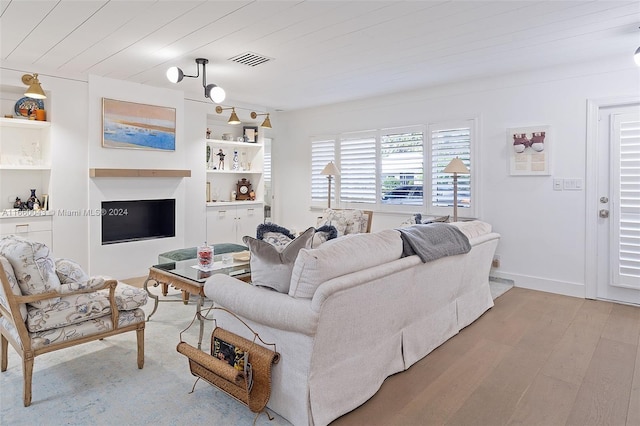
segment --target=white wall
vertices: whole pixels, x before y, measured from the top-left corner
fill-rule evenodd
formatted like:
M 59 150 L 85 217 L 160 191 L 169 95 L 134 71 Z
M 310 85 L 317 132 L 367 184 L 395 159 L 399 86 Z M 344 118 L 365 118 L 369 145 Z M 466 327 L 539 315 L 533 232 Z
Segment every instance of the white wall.
M 318 212 L 309 210 L 309 202 L 300 202 L 300 197 L 309 200 L 310 174 L 310 137 L 341 132 L 437 122 L 478 117 L 480 122 L 478 217 L 491 224 L 503 236 L 497 252 L 501 257 L 501 267 L 495 271 L 495 275 L 513 279 L 517 286 L 526 287 L 583 297 L 585 293 L 585 191 L 553 191 L 552 178 L 585 178 L 586 99 L 636 95 L 640 92 L 640 74 L 630 57 L 611 60 L 475 81 L 328 106 L 279 114 L 278 142 L 273 149 L 274 181 L 278 216 L 274 218 L 275 222 L 302 229 L 314 224 Z M 506 128 L 550 124 L 552 131 L 552 176 L 509 176 Z M 372 230 L 397 227 L 409 216 L 375 213 Z
M 157 88 L 149 86 L 94 76 L 89 77 L 88 129 L 88 168 L 191 169 L 187 157 L 189 150 L 186 144 L 184 134 L 184 92 Z M 106 245 L 101 245 L 101 216 L 89 216 L 89 272 L 94 275 L 105 274 L 120 278 L 145 276 L 150 266 L 157 263 L 157 257 L 159 253 L 184 247 L 185 235 L 186 210 L 192 202 L 187 198 L 187 178 L 94 178 L 89 180 L 88 208 L 92 210 L 100 210 L 102 201 L 172 198 L 176 198 L 176 237 Z M 176 108 L 176 147 L 174 152 L 125 149 L 110 149 L 102 146 L 102 97 L 126 101 Z

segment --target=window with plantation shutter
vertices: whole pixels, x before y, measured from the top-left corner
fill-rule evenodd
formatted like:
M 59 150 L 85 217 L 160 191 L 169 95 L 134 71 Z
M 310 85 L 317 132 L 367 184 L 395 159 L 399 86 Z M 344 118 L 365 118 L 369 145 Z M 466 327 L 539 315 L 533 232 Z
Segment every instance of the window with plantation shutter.
M 358 133 L 341 134 L 339 143 L 340 149 L 339 155 L 341 172 L 339 194 L 341 202 L 370 203 L 376 203 L 376 134 L 373 132 L 358 132 Z
M 380 137 L 380 156 L 381 182 L 380 199 L 382 204 L 409 205 L 423 205 L 424 165 L 424 133 L 421 126 L 407 129 L 387 129 L 382 131 Z
M 445 125 L 434 124 L 429 126 L 430 138 L 430 163 L 431 167 L 430 206 L 433 213 L 444 213 L 449 212 L 453 206 L 453 179 L 452 174 L 443 171 L 454 157 L 459 157 L 471 172 L 471 174 L 458 174 L 458 204 L 460 216 L 470 216 L 472 204 L 472 178 L 473 174 L 472 159 L 472 148 L 473 130 L 472 119 L 467 122 L 452 123 Z
M 476 128 L 476 119 L 456 121 L 425 126 L 419 125 L 340 134 L 333 138 L 316 138 L 312 140 L 312 201 L 315 206 L 326 205 L 327 178 L 319 173 L 329 161 L 334 161 L 341 173 L 334 181 L 336 188 L 332 188 L 332 196 L 336 197 L 335 204 L 345 208 L 358 208 L 357 204 L 371 204 L 367 208 L 377 208 L 382 211 L 422 213 L 428 215 L 453 215 L 453 176 L 443 171 L 453 158 L 459 157 L 470 170 L 470 175 L 458 175 L 458 197 L 459 217 L 475 217 L 474 172 L 474 151 Z
M 331 138 L 318 138 L 311 141 L 311 173 L 311 200 L 313 205 L 322 205 L 326 206 L 327 202 L 327 186 L 328 180 L 326 176 L 320 173 L 330 161 L 336 162 L 335 153 L 335 139 Z M 335 197 L 335 179 L 332 179 L 331 198 Z

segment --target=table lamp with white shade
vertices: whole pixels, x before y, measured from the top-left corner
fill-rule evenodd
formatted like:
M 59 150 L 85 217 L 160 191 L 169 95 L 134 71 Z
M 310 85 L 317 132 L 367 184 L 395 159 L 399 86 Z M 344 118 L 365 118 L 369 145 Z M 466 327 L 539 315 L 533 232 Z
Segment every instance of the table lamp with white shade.
M 458 218 L 457 213 L 458 204 L 457 195 L 457 184 L 458 174 L 470 174 L 469 170 L 462 161 L 456 156 L 446 167 L 443 171 L 445 173 L 453 173 L 454 193 L 453 198 L 454 212 L 453 221 L 457 222 Z
M 330 161 L 324 168 L 321 172 L 321 174 L 326 175 L 327 175 L 328 183 L 328 208 L 332 207 L 331 206 L 331 185 L 332 177 L 340 175 L 340 172 L 332 161 Z

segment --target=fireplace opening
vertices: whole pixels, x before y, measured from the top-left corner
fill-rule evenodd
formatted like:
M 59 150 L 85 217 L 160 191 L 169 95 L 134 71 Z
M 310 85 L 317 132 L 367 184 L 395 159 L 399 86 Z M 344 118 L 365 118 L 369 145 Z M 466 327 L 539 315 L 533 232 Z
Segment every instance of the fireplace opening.
M 153 200 L 117 201 L 102 201 L 102 245 L 161 238 L 175 237 L 175 199 L 157 199 Z

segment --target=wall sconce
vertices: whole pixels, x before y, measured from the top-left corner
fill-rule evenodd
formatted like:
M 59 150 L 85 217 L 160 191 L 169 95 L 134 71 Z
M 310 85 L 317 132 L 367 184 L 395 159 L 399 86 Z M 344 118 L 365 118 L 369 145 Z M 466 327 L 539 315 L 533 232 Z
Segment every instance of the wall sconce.
M 38 99 L 46 99 L 47 97 L 42 88 L 40 83 L 38 79 L 38 74 L 34 73 L 33 75 L 29 74 L 24 74 L 22 77 L 22 81 L 25 85 L 29 86 L 24 94 L 27 97 Z
M 266 117 L 262 124 L 260 126 L 264 128 L 268 128 L 271 129 L 272 127 L 270 120 L 270 116 L 269 113 L 261 113 L 251 112 L 250 116 L 251 116 L 252 120 L 257 118 L 257 116 L 266 115 Z
M 454 211 L 454 216 L 453 221 L 457 222 L 458 219 L 457 212 L 458 203 L 457 198 L 457 184 L 458 174 L 470 174 L 469 170 L 463 162 L 456 156 L 446 167 L 443 171 L 445 173 L 453 173 L 454 191 L 453 201 Z
M 215 111 L 217 112 L 216 113 L 220 114 L 225 110 L 231 109 L 232 111 L 230 117 L 228 121 L 228 124 L 240 124 L 241 122 L 238 117 L 235 111 L 235 107 L 231 107 L 223 108 L 220 106 L 216 106 Z
M 640 47 L 638 47 L 638 48 L 635 52 L 634 56 L 634 60 L 636 64 L 636 65 L 640 67 Z
M 331 186 L 332 176 L 339 176 L 340 172 L 332 161 L 330 161 L 324 168 L 321 172 L 321 174 L 326 175 L 327 175 L 328 183 L 328 208 L 332 207 L 331 206 Z
M 183 80 L 184 77 L 197 78 L 200 76 L 200 65 L 202 65 L 202 83 L 204 90 L 204 96 L 210 99 L 215 103 L 219 103 L 225 100 L 226 94 L 223 89 L 215 84 L 207 84 L 206 79 L 206 65 L 209 61 L 204 58 L 196 58 L 195 61 L 197 65 L 197 73 L 195 76 L 191 75 L 185 75 L 183 71 L 178 67 L 172 67 L 167 70 L 166 75 L 168 80 L 173 83 L 177 83 Z

